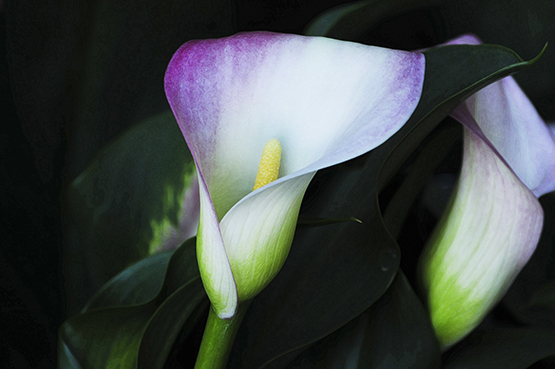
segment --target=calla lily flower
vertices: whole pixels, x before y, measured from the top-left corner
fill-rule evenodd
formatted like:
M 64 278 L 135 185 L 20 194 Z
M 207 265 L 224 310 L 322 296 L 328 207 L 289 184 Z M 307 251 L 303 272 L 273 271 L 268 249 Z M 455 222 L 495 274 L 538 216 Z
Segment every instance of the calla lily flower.
M 380 145 L 403 126 L 414 110 L 421 95 L 425 62 L 423 54 L 392 50 L 323 38 L 260 32 L 238 34 L 227 38 L 186 42 L 173 56 L 165 75 L 165 89 L 168 100 L 197 165 L 200 194 L 200 218 L 197 240 L 198 261 L 202 280 L 215 312 L 223 319 L 234 317 L 239 302 L 251 299 L 269 283 L 281 268 L 290 249 L 302 198 L 309 183 L 317 170 L 354 158 Z
M 464 125 L 464 153 L 461 173 L 449 205 L 433 234 L 421 261 L 422 281 L 426 290 L 432 322 L 441 344 L 448 347 L 460 340 L 476 327 L 505 293 L 536 248 L 543 224 L 543 210 L 536 198 L 555 189 L 555 137 L 512 77 L 506 77 L 474 94 L 453 112 L 452 116 Z M 475 36 L 465 35 L 447 44 L 480 44 Z

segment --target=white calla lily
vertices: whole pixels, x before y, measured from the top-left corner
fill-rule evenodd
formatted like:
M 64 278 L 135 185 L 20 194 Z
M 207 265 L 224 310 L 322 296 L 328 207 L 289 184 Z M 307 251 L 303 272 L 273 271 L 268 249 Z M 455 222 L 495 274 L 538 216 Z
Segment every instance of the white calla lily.
M 228 38 L 187 42 L 175 53 L 167 69 L 165 80 L 166 95 L 197 165 L 200 191 L 200 218 L 197 243 L 198 259 L 202 280 L 215 311 L 221 319 L 234 316 L 239 302 L 251 299 L 269 283 L 283 265 L 292 241 L 300 206 L 305 190 L 317 170 L 354 158 L 380 145 L 404 125 L 416 107 L 422 90 L 425 63 L 423 54 L 386 49 L 318 37 L 308 37 L 261 32 L 238 34 Z M 281 161 L 279 165 L 279 178 L 253 191 L 263 149 L 267 142 L 274 139 L 281 144 Z
M 543 211 L 537 199 L 540 195 L 555 190 L 555 138 L 513 78 L 509 77 L 488 86 L 472 96 L 457 108 L 451 115 L 464 125 L 464 153 L 461 174 L 450 203 L 434 233 L 421 260 L 422 279 L 427 295 L 432 322 L 441 344 L 448 347 L 460 340 L 476 327 L 505 293 L 522 268 L 530 258 L 538 243 L 543 223 Z M 465 35 L 446 44 L 481 44 L 475 36 Z

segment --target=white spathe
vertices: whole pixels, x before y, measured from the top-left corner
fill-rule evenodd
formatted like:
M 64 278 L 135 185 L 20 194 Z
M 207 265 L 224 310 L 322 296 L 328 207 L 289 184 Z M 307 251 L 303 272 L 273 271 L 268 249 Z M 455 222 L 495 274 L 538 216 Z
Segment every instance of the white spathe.
M 308 184 L 317 170 L 348 160 L 377 147 L 402 127 L 414 110 L 420 98 L 424 75 L 424 55 L 369 46 L 318 37 L 308 37 L 262 32 L 240 34 L 222 39 L 191 41 L 183 45 L 172 58 L 165 76 L 166 95 L 197 165 L 201 200 L 197 247 L 200 272 L 206 290 L 215 310 L 222 319 L 235 315 L 238 302 L 251 299 L 267 285 L 281 268 L 290 248 L 301 202 Z M 282 144 L 280 179 L 252 192 L 262 150 L 267 141 L 275 138 Z

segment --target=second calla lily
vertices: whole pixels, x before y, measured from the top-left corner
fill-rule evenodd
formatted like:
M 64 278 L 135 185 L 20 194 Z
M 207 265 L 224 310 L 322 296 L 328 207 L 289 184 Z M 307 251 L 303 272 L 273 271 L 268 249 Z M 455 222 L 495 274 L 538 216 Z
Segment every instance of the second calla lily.
M 422 258 L 422 277 L 427 296 L 432 322 L 442 346 L 448 347 L 460 340 L 476 327 L 502 297 L 534 251 L 539 240 L 543 222 L 543 212 L 537 197 L 555 190 L 555 138 L 528 99 L 512 77 L 508 77 L 486 87 L 461 104 L 451 115 L 464 125 L 464 150 L 462 170 L 450 204 L 433 235 Z M 465 35 L 447 44 L 477 44 L 481 43 L 474 35 Z
M 283 265 L 291 245 L 301 202 L 307 186 L 317 170 L 354 158 L 380 145 L 404 125 L 416 107 L 422 91 L 425 63 L 423 54 L 392 50 L 323 38 L 259 32 L 238 34 L 227 38 L 187 42 L 175 53 L 167 69 L 165 80 L 166 95 L 195 161 L 198 171 L 200 194 L 200 218 L 197 242 L 198 259 L 202 280 L 215 312 L 223 319 L 233 317 L 239 302 L 253 298 L 270 282 Z

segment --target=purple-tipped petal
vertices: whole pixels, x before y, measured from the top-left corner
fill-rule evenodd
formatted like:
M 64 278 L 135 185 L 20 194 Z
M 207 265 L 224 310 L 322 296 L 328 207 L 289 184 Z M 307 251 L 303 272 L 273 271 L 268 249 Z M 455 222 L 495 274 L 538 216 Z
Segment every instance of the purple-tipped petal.
M 459 181 L 451 203 L 431 238 L 421 261 L 423 265 L 423 280 L 426 291 L 432 322 L 442 346 L 448 347 L 460 340 L 478 325 L 495 304 L 499 301 L 534 251 L 540 236 L 543 222 L 543 212 L 538 200 L 514 174 L 482 138 L 469 129 L 465 127 L 463 165 Z
M 424 70 L 424 55 L 368 46 L 318 37 L 306 37 L 265 32 L 239 34 L 228 38 L 187 42 L 176 52 L 167 70 L 165 84 L 168 99 L 198 166 L 205 179 L 220 219 L 240 199 L 251 191 L 262 148 L 269 139 L 277 137 L 283 148 L 282 177 L 312 165 L 308 172 L 358 156 L 382 143 L 402 126 L 412 113 L 420 97 Z
M 538 243 L 543 221 L 543 211 L 536 197 L 555 190 L 555 140 L 553 134 L 538 114 L 533 106 L 511 76 L 486 87 L 471 97 L 453 111 L 452 116 L 465 126 L 465 148 L 462 172 L 450 208 L 443 216 L 428 245 L 421 261 L 423 266 L 423 280 L 426 290 L 433 324 L 442 346 L 447 347 L 458 341 L 475 328 L 504 294 L 523 266 L 527 263 Z M 475 35 L 465 35 L 444 44 L 481 44 Z
M 479 127 L 487 138 L 522 181 L 538 197 L 544 194 L 555 190 L 555 137 L 549 128 L 541 118 L 532 104 L 511 76 L 488 86 L 474 95 L 452 113 L 453 117 L 466 125 L 475 124 Z M 467 120 L 470 115 L 474 121 Z M 465 114 L 465 109 L 470 114 Z

